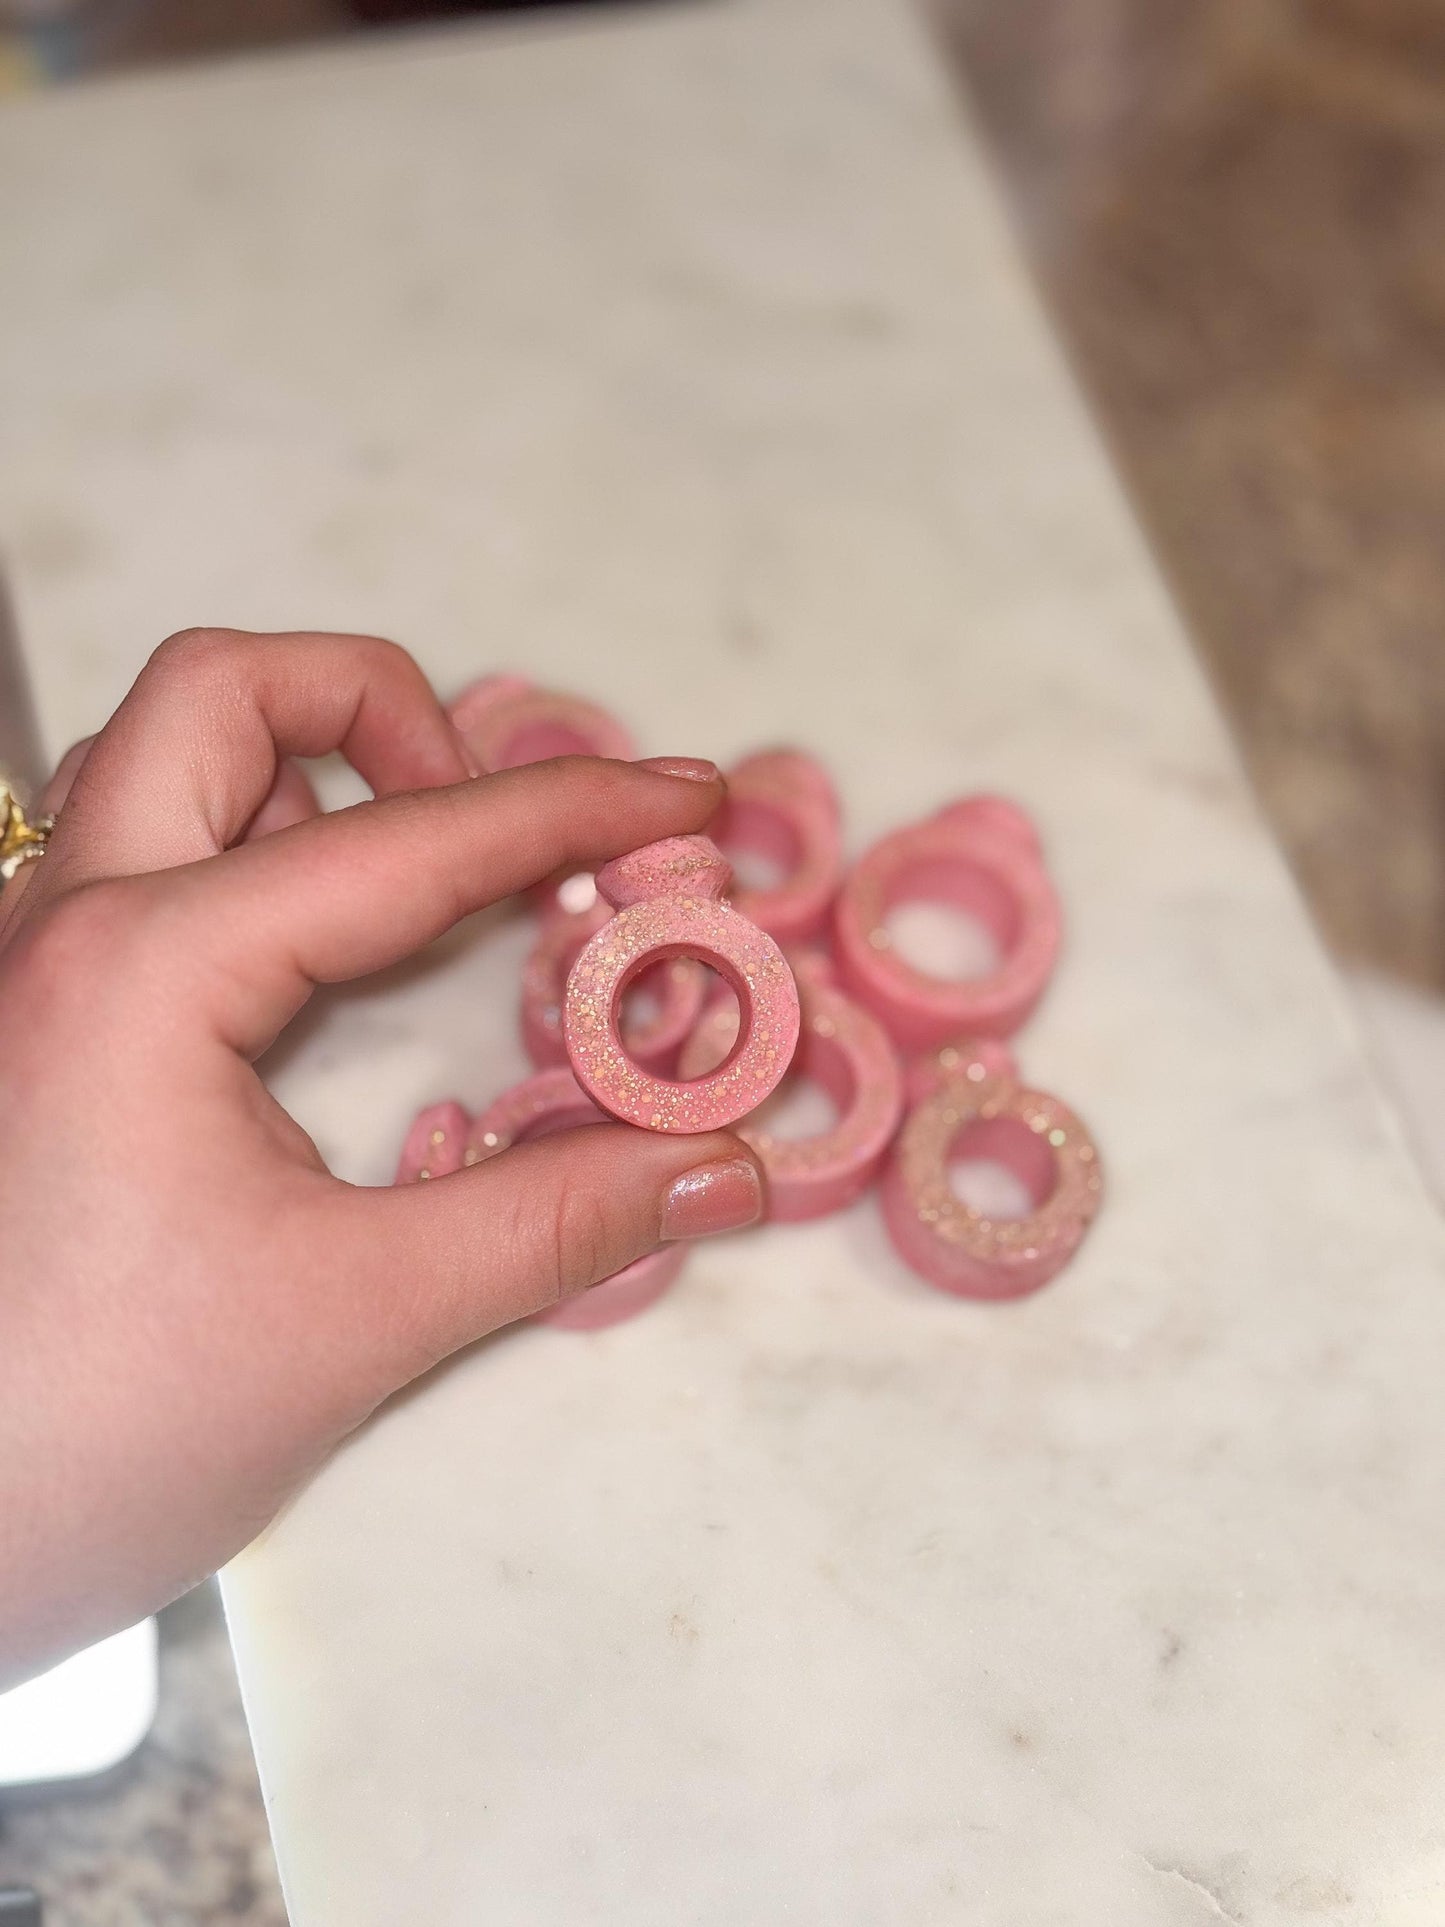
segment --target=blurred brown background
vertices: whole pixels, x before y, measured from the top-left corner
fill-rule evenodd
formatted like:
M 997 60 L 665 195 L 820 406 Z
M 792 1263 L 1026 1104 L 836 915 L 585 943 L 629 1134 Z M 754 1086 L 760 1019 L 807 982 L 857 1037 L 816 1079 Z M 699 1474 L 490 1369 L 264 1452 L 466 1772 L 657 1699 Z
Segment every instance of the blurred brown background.
M 1051 305 L 1159 555 L 1233 720 L 1255 780 L 1334 948 L 1431 985 L 1445 985 L 1445 114 L 1445 0 L 932 0 L 933 18 L 986 127 Z

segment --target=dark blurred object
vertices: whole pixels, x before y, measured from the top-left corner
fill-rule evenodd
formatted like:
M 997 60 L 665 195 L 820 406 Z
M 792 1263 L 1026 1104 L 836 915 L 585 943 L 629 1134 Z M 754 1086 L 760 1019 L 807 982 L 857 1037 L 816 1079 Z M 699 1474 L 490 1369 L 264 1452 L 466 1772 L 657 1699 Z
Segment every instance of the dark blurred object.
M 557 4 L 577 4 L 579 0 L 430 0 L 350 0 L 348 10 L 363 24 L 381 25 L 421 21 L 428 18 L 513 10 Z
M 1445 986 L 1445 185 L 1445 0 L 931 0 L 1023 214 L 1040 277 L 1244 745 L 1251 769 L 1329 937 L 1340 952 Z
M 378 24 L 418 20 L 436 16 L 453 15 L 488 10 L 484 0 L 436 0 L 431 5 L 425 0 L 349 0 L 348 9 L 360 22 Z
M 39 1897 L 29 1888 L 0 1887 L 0 1927 L 43 1927 L 43 1912 Z
M 339 32 L 457 18 L 556 4 L 559 0 L 0 0 L 0 56 L 13 49 L 24 53 L 27 71 L 38 79 L 62 79 L 103 67 L 202 57 L 315 38 Z

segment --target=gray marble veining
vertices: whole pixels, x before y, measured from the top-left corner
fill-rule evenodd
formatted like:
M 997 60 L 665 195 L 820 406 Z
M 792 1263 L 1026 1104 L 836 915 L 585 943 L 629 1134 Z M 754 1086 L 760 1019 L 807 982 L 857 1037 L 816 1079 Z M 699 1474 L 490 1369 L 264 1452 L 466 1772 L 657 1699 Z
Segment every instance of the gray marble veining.
M 655 1314 L 593 1339 L 523 1330 L 482 1345 L 378 1416 L 226 1577 L 244 1682 L 295 1927 L 539 1927 L 877 1927 L 1433 1925 L 1445 1899 L 1445 1560 L 1436 1543 L 1445 1454 L 1436 1380 L 1445 1334 L 1441 1231 L 1368 1078 L 1337 993 L 1018 263 L 983 166 L 906 14 L 886 0 L 734 0 L 728 4 L 304 59 L 12 108 L 0 120 L 0 219 L 28 257 L 0 332 L 0 503 L 54 737 L 91 726 L 155 636 L 186 622 L 352 624 L 402 635 L 443 684 L 506 663 L 612 700 L 655 752 L 734 754 L 765 739 L 802 739 L 838 769 L 855 843 L 965 787 L 1005 788 L 1037 810 L 1070 914 L 1067 957 L 1022 1058 L 1090 1120 L 1109 1166 L 1110 1199 L 1079 1264 L 1036 1301 L 990 1310 L 932 1296 L 895 1265 L 870 1204 L 838 1219 L 715 1244 Z M 348 1176 L 384 1180 L 413 1105 L 448 1091 L 479 1101 L 521 1069 L 510 1000 L 525 930 L 505 918 L 452 940 L 431 963 L 321 1009 L 276 1072 L 277 1086 Z

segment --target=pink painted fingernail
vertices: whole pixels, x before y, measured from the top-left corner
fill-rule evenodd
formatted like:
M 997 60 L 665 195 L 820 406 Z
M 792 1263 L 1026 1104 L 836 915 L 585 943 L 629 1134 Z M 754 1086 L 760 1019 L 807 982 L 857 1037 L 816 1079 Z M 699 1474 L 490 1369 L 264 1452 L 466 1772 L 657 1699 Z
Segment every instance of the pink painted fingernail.
M 641 758 L 636 766 L 669 776 L 696 782 L 717 782 L 721 774 L 716 764 L 709 760 L 684 757 L 664 757 Z
M 699 1238 L 747 1226 L 760 1220 L 765 1205 L 759 1173 L 749 1160 L 740 1157 L 701 1164 L 678 1178 L 667 1193 L 659 1236 L 662 1242 Z

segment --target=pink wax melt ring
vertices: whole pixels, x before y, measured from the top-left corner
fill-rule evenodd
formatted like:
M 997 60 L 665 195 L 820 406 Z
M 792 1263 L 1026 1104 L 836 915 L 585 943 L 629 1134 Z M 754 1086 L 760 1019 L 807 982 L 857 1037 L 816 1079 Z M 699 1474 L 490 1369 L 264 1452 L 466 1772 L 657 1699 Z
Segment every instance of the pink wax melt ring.
M 598 1104 L 615 1116 L 650 1130 L 694 1133 L 725 1127 L 754 1109 L 779 1083 L 791 1060 L 799 1034 L 799 998 L 787 963 L 775 942 L 721 898 L 729 874 L 727 863 L 706 836 L 664 839 L 608 864 L 597 876 L 598 891 L 618 912 L 584 947 L 569 973 L 562 1024 L 569 1058 L 580 1084 Z M 709 964 L 733 987 L 741 1014 L 738 1041 L 727 1061 L 704 1078 L 685 1084 L 645 1071 L 628 1055 L 618 1034 L 618 1014 L 625 989 L 648 967 L 681 955 Z
M 965 1033 L 998 1037 L 1012 1035 L 1035 1008 L 1054 970 L 1062 934 L 1058 899 L 1043 863 L 1035 830 L 1023 811 L 1005 799 L 981 795 L 951 805 L 934 817 L 886 836 L 862 857 L 844 881 L 835 912 L 835 937 L 843 987 L 874 1011 L 904 1047 L 926 1047 Z M 979 917 L 995 935 L 1001 955 L 997 968 L 986 976 L 962 980 L 943 979 L 919 970 L 893 950 L 886 919 L 899 904 L 917 900 L 947 903 Z
M 930 1284 L 958 1296 L 996 1300 L 1024 1295 L 1045 1285 L 1075 1254 L 1102 1200 L 1102 1171 L 1094 1141 L 1078 1116 L 1055 1096 L 1022 1087 L 997 1046 L 970 1040 L 944 1050 L 926 1067 L 925 1082 L 932 1087 L 907 1115 L 881 1182 L 881 1203 L 890 1238 L 901 1257 Z M 949 1184 L 949 1163 L 962 1152 L 1001 1163 L 1023 1183 L 1035 1205 L 1024 1218 L 991 1218 L 960 1199 Z
M 781 749 L 751 755 L 727 771 L 728 796 L 708 831 L 725 856 L 732 858 L 745 852 L 763 857 L 780 867 L 781 879 L 769 888 L 735 884 L 728 896 L 735 907 L 780 943 L 805 942 L 822 930 L 843 875 L 841 813 L 836 791 L 824 767 L 799 750 Z
M 975 1037 L 950 1043 L 909 1062 L 904 1070 L 904 1096 L 906 1105 L 912 1107 L 934 1093 L 948 1078 L 965 1075 L 975 1083 L 986 1075 L 1018 1082 L 1017 1062 L 1008 1046 L 996 1038 Z
M 544 689 L 517 675 L 493 675 L 473 683 L 451 703 L 448 714 L 467 745 L 475 763 L 485 772 L 495 772 L 559 756 L 583 754 L 630 760 L 637 754 L 633 739 L 623 725 L 596 704 L 563 692 Z
M 462 1157 L 467 1164 L 483 1162 L 511 1147 L 558 1131 L 609 1120 L 579 1087 L 570 1070 L 557 1068 L 540 1071 L 503 1094 L 473 1121 Z M 600 1283 L 535 1316 L 537 1321 L 572 1330 L 598 1330 L 635 1316 L 656 1302 L 677 1278 L 687 1257 L 686 1243 L 664 1245 Z
M 600 901 L 576 915 L 554 907 L 544 915 L 535 946 L 524 963 L 521 982 L 520 1016 L 523 1041 L 532 1062 L 539 1069 L 568 1062 L 561 1017 L 568 973 L 585 943 L 612 919 L 611 907 Z M 636 1019 L 624 1011 L 621 1031 L 629 1055 L 645 1069 L 668 1075 L 676 1065 L 679 1051 L 700 1020 L 707 991 L 707 975 L 701 965 L 688 958 L 670 958 L 640 975 L 636 988 L 648 996 L 653 1009 Z
M 788 953 L 800 996 L 801 1030 L 790 1073 L 811 1078 L 831 1096 L 840 1116 L 829 1130 L 809 1138 L 775 1138 L 758 1119 L 744 1119 L 736 1133 L 758 1153 L 767 1178 L 768 1216 L 773 1221 L 799 1222 L 848 1207 L 867 1189 L 896 1133 L 903 1110 L 903 1074 L 894 1046 L 881 1025 L 864 1009 L 837 989 L 827 960 L 814 953 Z M 699 1076 L 724 1059 L 736 1034 L 737 1012 L 731 998 L 716 999 L 681 1055 L 680 1076 Z
M 395 1183 L 404 1184 L 448 1175 L 462 1167 L 469 1128 L 468 1114 L 458 1102 L 444 1101 L 427 1107 L 418 1114 L 409 1131 L 400 1157 Z

